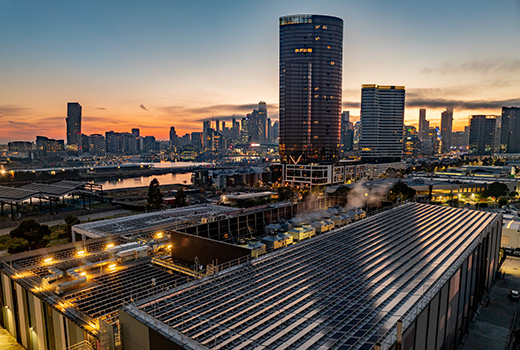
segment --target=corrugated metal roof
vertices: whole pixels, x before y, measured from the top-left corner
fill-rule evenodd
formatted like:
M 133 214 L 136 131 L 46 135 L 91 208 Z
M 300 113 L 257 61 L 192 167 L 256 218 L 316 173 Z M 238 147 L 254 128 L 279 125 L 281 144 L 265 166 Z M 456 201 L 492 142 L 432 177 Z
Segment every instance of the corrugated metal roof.
M 500 216 L 490 213 L 414 203 L 402 206 L 253 261 L 240 267 L 163 294 L 156 298 L 125 309 L 136 317 L 158 319 L 159 323 L 148 322 L 148 326 L 159 330 L 166 324 L 173 333 L 177 332 L 208 348 L 217 349 L 325 348 L 348 348 L 362 344 L 373 344 L 395 325 L 396 321 L 415 306 L 436 291 L 461 263 L 464 254 L 469 254 L 480 240 L 480 234 Z

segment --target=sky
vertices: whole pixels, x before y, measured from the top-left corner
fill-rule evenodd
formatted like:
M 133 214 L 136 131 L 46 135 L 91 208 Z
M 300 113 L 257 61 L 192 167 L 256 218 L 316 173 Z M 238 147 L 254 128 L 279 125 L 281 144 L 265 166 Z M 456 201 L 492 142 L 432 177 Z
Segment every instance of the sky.
M 239 118 L 252 111 L 259 101 L 267 101 L 269 118 L 278 119 L 278 20 L 280 16 L 306 13 L 338 16 L 344 20 L 343 65 L 343 104 L 354 119 L 359 118 L 360 88 L 362 84 L 406 85 L 405 124 L 418 125 L 418 108 L 426 108 L 431 125 L 440 127 L 440 114 L 447 107 L 454 108 L 454 130 L 463 130 L 471 114 L 500 115 L 502 106 L 520 106 L 520 0 L 436 0 L 370 0 L 360 1 L 338 0 L 194 0 L 190 1 L 170 0 L 0 0 L 0 143 L 16 140 L 34 141 L 36 135 L 65 139 L 66 102 L 77 101 L 83 106 L 82 133 L 129 132 L 133 127 L 141 128 L 141 135 L 167 139 L 170 126 L 175 126 L 178 135 L 202 129 L 202 120 L 210 118 L 226 120 L 233 115 Z

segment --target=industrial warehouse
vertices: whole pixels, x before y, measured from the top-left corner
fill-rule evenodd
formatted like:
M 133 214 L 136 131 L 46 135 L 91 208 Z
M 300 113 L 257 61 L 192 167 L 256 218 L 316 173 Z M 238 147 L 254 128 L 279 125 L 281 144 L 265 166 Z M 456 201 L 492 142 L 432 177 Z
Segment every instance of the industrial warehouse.
M 465 331 L 476 305 L 494 277 L 497 262 L 500 237 L 500 215 L 420 204 L 407 204 L 353 223 L 364 216 L 364 212 L 329 208 L 329 219 L 313 220 L 314 213 L 306 214 L 309 205 L 283 203 L 243 212 L 219 206 L 193 207 L 191 213 L 165 211 L 80 225 L 84 236 L 97 231 L 100 237 L 42 250 L 17 254 L 3 259 L 1 275 L 2 324 L 27 349 L 64 349 L 86 345 L 99 349 L 196 349 L 283 348 L 291 344 L 301 348 L 350 348 L 371 349 L 378 340 L 387 350 L 396 342 L 396 321 L 402 320 L 406 348 L 426 349 L 426 345 L 456 343 Z M 255 258 L 254 247 L 240 247 L 239 237 L 251 232 L 267 232 L 280 224 L 268 224 L 291 216 L 295 227 L 264 237 L 285 242 L 275 252 Z M 332 203 L 326 201 L 311 208 L 322 210 Z M 199 249 L 194 256 L 188 245 L 195 242 Z M 227 252 L 213 265 L 219 251 Z M 198 265 L 179 264 L 178 260 L 194 263 Z M 429 337 L 415 337 L 416 331 Z M 432 311 L 440 306 L 439 315 Z M 343 224 L 349 225 L 326 232 Z
M 501 215 L 414 203 L 405 205 L 319 236 L 295 246 L 281 250 L 199 281 L 193 282 L 121 309 L 120 322 L 124 349 L 325 349 L 373 349 L 376 344 L 385 350 L 395 348 L 396 341 L 402 342 L 402 349 L 454 348 L 460 341 L 484 292 L 489 288 L 497 268 L 501 228 Z

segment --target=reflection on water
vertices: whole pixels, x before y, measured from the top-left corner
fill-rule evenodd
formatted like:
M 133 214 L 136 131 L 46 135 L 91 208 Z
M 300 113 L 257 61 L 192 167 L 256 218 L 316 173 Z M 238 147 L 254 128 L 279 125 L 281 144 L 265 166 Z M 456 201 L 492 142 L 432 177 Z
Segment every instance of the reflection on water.
M 152 176 L 147 176 L 132 178 L 113 180 L 102 182 L 96 182 L 103 186 L 103 190 L 107 190 L 127 188 L 149 186 L 151 180 L 154 178 L 158 179 L 160 185 L 181 184 L 192 184 L 191 177 L 193 173 L 187 173 L 183 174 L 167 174 Z

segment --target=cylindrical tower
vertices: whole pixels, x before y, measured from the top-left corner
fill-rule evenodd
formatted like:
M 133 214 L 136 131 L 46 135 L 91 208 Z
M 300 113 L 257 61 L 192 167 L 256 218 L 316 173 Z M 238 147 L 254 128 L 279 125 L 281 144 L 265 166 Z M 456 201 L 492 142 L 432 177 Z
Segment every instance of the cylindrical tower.
M 343 20 L 335 17 L 316 15 L 295 15 L 280 17 L 280 136 L 280 155 L 283 163 L 317 163 L 332 162 L 338 160 L 340 149 L 340 120 L 342 97 L 342 62 Z

